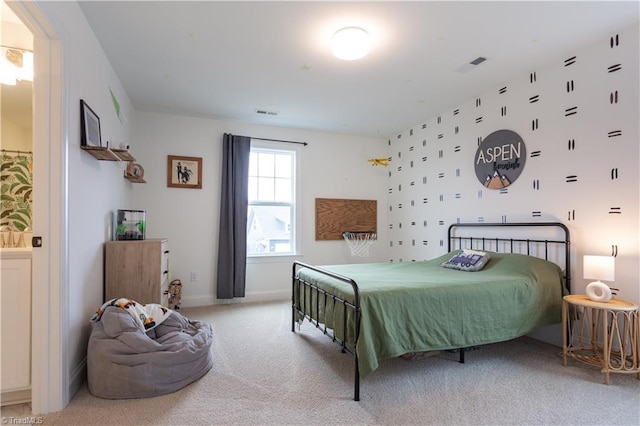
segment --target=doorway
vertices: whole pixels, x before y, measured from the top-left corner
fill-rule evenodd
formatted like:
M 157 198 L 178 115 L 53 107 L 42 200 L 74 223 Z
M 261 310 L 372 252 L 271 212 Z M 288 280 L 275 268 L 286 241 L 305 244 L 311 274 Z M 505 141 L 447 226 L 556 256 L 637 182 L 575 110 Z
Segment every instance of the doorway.
M 35 235 L 42 237 L 43 245 L 32 252 L 31 351 L 31 404 L 33 413 L 46 413 L 60 410 L 68 404 L 69 396 L 67 355 L 65 349 L 68 322 L 65 316 L 68 261 L 66 252 L 67 240 L 66 207 L 67 203 L 66 180 L 67 157 L 63 142 L 67 133 L 64 103 L 64 68 L 63 43 L 53 25 L 34 1 L 20 0 L 8 3 L 11 10 L 33 35 L 34 79 L 32 88 L 33 170 L 34 168 L 32 227 Z
M 0 156 L 2 167 L 2 218 L 0 224 L 0 240 L 2 263 L 2 345 L 5 349 L 2 354 L 2 405 L 31 402 L 31 277 L 32 273 L 31 246 L 33 171 L 33 82 L 33 35 L 3 0 L 0 11 L 1 26 L 0 43 Z

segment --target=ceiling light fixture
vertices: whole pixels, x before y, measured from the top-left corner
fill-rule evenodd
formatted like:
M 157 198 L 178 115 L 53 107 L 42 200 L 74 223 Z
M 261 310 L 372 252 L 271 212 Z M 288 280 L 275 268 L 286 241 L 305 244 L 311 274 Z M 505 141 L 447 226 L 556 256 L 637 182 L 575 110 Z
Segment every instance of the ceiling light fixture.
M 362 58 L 368 54 L 370 47 L 370 40 L 368 32 L 362 28 L 358 27 L 346 27 L 337 31 L 332 38 L 332 53 L 338 58 L 344 60 L 357 60 Z
M 17 80 L 33 81 L 33 52 L 28 50 L 5 46 L 0 46 L 0 83 L 7 85 L 16 85 Z

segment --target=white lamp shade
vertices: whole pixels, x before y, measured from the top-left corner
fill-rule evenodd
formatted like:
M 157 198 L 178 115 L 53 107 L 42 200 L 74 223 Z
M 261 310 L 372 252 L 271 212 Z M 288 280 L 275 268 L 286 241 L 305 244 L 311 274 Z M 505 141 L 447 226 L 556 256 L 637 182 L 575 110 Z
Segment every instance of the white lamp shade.
M 585 279 L 591 279 L 609 281 L 615 281 L 615 258 L 612 256 L 603 256 L 585 255 L 583 265 L 583 275 Z
M 333 35 L 332 42 L 332 52 L 337 58 L 345 60 L 356 60 L 366 56 L 370 48 L 370 43 L 369 34 L 363 28 L 357 27 L 347 27 L 339 30 Z

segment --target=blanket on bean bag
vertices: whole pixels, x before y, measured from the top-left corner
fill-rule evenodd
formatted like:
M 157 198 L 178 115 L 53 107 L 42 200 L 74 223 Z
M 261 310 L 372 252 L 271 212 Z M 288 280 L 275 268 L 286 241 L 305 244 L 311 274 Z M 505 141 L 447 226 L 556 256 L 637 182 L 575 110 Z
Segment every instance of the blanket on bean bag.
M 123 298 L 114 298 L 104 303 L 91 317 L 91 322 L 99 322 L 106 308 L 110 306 L 117 306 L 123 309 L 130 314 L 141 330 L 148 331 L 154 328 L 165 320 L 173 311 L 162 305 L 153 303 L 147 304 L 141 304 L 131 299 Z
M 87 365 L 89 390 L 94 396 L 111 399 L 152 397 L 174 392 L 202 377 L 212 367 L 213 361 L 211 350 L 212 338 L 212 326 L 206 322 L 190 320 L 179 313 L 163 308 L 168 312 L 159 314 L 163 320 L 145 329 L 145 320 L 135 316 L 130 312 L 139 313 L 140 309 L 130 311 L 117 304 L 104 306 L 92 320 L 92 329 L 88 345 Z

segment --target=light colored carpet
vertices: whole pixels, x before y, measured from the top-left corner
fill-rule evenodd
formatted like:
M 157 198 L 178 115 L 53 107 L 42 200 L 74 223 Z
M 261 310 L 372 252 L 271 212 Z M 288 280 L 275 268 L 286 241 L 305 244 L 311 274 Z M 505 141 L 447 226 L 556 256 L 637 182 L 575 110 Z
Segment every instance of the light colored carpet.
M 640 425 L 640 382 L 635 375 L 612 375 L 611 385 L 606 386 L 598 369 L 570 360 L 568 367 L 562 367 L 561 349 L 526 337 L 507 342 L 485 346 L 467 353 L 465 365 L 458 363 L 456 354 L 445 352 L 433 357 L 399 358 L 384 360 L 377 371 L 361 381 L 361 402 L 353 401 L 353 361 L 350 355 L 341 353 L 338 347 L 306 321 L 295 334 L 290 331 L 290 302 L 278 302 L 182 309 L 181 313 L 187 317 L 211 322 L 214 330 L 214 368 L 200 380 L 173 394 L 152 398 L 133 400 L 105 400 L 91 396 L 86 387 L 80 390 L 65 410 L 44 416 L 44 425 L 286 425 L 429 425 Z

